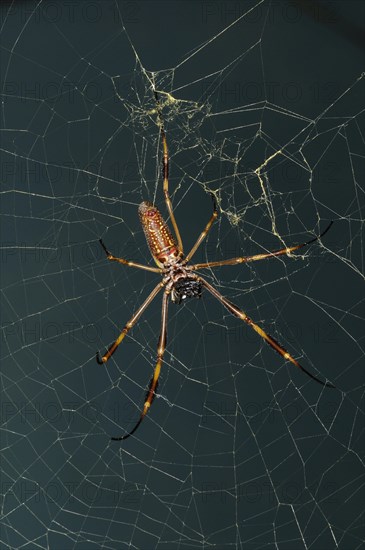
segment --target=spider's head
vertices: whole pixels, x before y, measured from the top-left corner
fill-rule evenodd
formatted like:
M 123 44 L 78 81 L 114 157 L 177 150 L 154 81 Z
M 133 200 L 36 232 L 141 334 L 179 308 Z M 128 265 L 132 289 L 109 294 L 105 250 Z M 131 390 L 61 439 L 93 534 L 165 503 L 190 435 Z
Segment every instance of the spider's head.
M 202 284 L 197 280 L 191 277 L 181 277 L 174 283 L 171 294 L 171 299 L 174 303 L 179 304 L 188 298 L 200 298 L 202 291 Z

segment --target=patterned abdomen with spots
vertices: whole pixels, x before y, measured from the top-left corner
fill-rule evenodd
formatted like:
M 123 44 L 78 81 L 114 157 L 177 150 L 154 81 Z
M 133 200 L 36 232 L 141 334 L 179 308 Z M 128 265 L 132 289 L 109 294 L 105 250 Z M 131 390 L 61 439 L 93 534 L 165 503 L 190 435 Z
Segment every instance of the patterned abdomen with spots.
M 139 205 L 139 213 L 140 219 L 149 248 L 156 263 L 160 268 L 167 264 L 175 263 L 179 256 L 179 251 L 176 243 L 166 223 L 162 217 L 158 209 L 151 203 L 144 201 Z

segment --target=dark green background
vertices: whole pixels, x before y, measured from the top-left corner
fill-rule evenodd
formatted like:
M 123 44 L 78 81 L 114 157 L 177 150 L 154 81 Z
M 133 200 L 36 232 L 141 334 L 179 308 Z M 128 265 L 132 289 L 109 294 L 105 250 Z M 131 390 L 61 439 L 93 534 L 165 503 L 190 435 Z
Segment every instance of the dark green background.
M 2 130 L 1 134 L 2 288 L 2 433 L 1 440 L 2 548 L 49 548 L 53 550 L 105 548 L 172 549 L 356 549 L 364 545 L 363 436 L 363 210 L 363 53 L 360 47 L 365 10 L 361 2 L 89 2 L 1 3 Z M 284 361 L 208 295 L 169 310 L 168 344 L 158 397 L 136 435 L 120 444 L 109 440 L 134 426 L 153 369 L 160 324 L 160 298 L 155 301 L 106 367 L 97 365 L 94 352 L 105 349 L 156 283 L 159 276 L 107 263 L 97 241 L 101 237 L 115 254 L 152 265 L 136 211 L 141 200 L 155 201 L 165 213 L 159 172 L 161 156 L 151 83 L 153 70 L 156 87 L 180 101 L 166 105 L 163 111 L 171 157 L 171 192 L 186 251 L 209 219 L 212 206 L 207 190 L 218 191 L 220 220 L 196 255 L 198 262 L 282 248 L 283 242 L 272 233 L 272 214 L 285 245 L 306 241 L 335 220 L 330 232 L 301 258 L 269 261 L 205 273 L 212 283 L 284 344 L 310 371 L 336 385 L 336 390 L 325 389 Z M 254 170 L 281 147 L 284 152 L 268 164 L 266 183 L 272 212 L 268 211 Z

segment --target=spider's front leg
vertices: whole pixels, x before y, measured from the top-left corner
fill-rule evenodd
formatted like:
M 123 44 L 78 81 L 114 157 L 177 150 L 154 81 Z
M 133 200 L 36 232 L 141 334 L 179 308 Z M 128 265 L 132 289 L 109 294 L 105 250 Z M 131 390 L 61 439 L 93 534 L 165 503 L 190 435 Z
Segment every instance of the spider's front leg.
M 222 296 L 215 288 L 202 278 L 199 277 L 199 280 L 206 289 L 226 307 L 228 311 L 245 322 L 257 333 L 278 353 L 285 359 L 288 360 L 304 372 L 311 378 L 322 385 L 331 388 L 335 388 L 335 386 L 328 382 L 324 382 L 309 372 L 286 350 L 272 337 L 268 334 L 258 325 L 242 310 Z
M 157 360 L 153 376 L 150 382 L 148 391 L 147 391 L 142 411 L 139 419 L 137 423 L 131 431 L 125 435 L 120 437 L 112 437 L 111 439 L 115 441 L 121 441 L 133 435 L 141 423 L 148 412 L 152 404 L 155 397 L 158 385 L 158 381 L 163 361 L 163 358 L 166 347 L 167 335 L 167 322 L 168 302 L 170 291 L 165 290 L 163 297 L 162 306 L 161 331 L 157 351 Z
M 130 320 L 126 324 L 118 337 L 115 341 L 108 349 L 105 354 L 101 358 L 98 352 L 96 354 L 96 359 L 99 364 L 103 364 L 107 362 L 114 353 L 129 331 L 136 323 L 141 315 L 152 301 L 158 293 L 166 284 L 163 280 L 155 287 L 145 301 L 139 308 Z

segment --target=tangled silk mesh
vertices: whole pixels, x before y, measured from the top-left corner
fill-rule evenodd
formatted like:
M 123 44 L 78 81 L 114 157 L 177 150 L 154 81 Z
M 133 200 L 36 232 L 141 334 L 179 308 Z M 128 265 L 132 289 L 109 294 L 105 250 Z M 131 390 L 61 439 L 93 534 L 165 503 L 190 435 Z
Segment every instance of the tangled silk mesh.
M 2 118 L 2 370 L 2 548 L 57 549 L 83 548 L 188 549 L 360 549 L 364 544 L 364 460 L 363 266 L 364 76 L 355 64 L 338 82 L 314 89 L 312 98 L 296 105 L 289 93 L 297 93 L 294 74 L 317 72 L 315 43 L 323 28 L 304 20 L 295 29 L 294 39 L 279 37 L 302 56 L 303 27 L 313 25 L 303 59 L 285 59 L 293 74 L 286 95 L 277 95 L 280 78 L 287 82 L 272 51 L 280 40 L 270 13 L 282 3 L 244 2 L 232 19 L 198 26 L 198 42 L 192 18 L 182 23 L 192 27 L 182 38 L 167 4 L 96 3 L 103 17 L 97 25 L 62 15 L 50 25 L 43 2 L 3 7 Z M 161 145 L 154 92 L 158 91 L 170 154 L 170 190 L 186 253 L 211 216 L 210 192 L 214 194 L 221 216 L 193 259 L 202 262 L 274 250 L 312 239 L 334 219 L 330 232 L 311 246 L 289 256 L 238 266 L 204 270 L 206 279 L 263 327 L 315 375 L 334 384 L 336 389 L 323 388 L 284 360 L 205 291 L 201 299 L 169 307 L 168 342 L 157 398 L 135 435 L 121 444 L 109 440 L 130 430 L 137 421 L 154 365 L 160 327 L 161 299 L 157 297 L 106 366 L 96 365 L 95 352 L 107 348 L 158 281 L 158 275 L 107 262 L 98 238 L 117 256 L 153 265 L 137 215 L 138 203 L 150 199 L 166 215 L 161 182 Z M 164 39 L 164 64 L 155 41 Z M 183 8 L 196 14 L 208 3 Z M 298 67 L 309 56 L 310 67 Z M 137 20 L 127 20 L 136 8 Z M 79 16 L 82 2 L 74 4 Z

